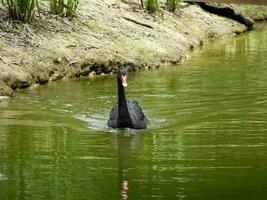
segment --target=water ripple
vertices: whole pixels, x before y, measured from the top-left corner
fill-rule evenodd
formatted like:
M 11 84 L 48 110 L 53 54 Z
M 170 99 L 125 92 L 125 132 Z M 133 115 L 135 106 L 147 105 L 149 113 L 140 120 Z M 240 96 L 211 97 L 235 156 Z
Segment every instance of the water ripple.
M 2 180 L 6 180 L 7 178 L 5 175 L 0 173 L 0 182 Z

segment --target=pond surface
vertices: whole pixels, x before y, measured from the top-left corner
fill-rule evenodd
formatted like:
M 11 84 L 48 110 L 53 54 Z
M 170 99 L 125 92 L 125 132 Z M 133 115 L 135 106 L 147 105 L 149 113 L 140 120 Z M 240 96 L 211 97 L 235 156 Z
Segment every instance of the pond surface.
M 191 59 L 185 63 L 174 67 L 168 67 L 157 70 L 129 74 L 129 85 L 126 92 L 128 99 L 136 99 L 151 122 L 146 130 L 112 130 L 106 126 L 109 111 L 116 100 L 116 78 L 110 75 L 91 80 L 86 79 L 56 82 L 33 90 L 17 91 L 14 99 L 8 105 L 0 104 L 0 200 L 78 200 L 101 199 L 174 199 L 215 200 L 240 199 L 255 200 L 265 199 L 267 194 L 267 24 L 260 24 L 256 30 L 238 37 L 217 42 L 193 54 Z

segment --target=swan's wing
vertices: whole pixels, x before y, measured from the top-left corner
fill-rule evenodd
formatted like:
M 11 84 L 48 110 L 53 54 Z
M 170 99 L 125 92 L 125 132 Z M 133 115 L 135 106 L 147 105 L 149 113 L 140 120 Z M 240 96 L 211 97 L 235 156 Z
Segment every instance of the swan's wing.
M 130 113 L 130 114 L 134 114 L 135 118 L 136 116 L 138 120 L 144 120 L 145 118 L 145 116 L 140 106 L 139 106 L 137 101 L 131 100 L 129 101 L 127 101 L 128 109 Z
M 117 128 L 118 112 L 118 104 L 116 104 L 116 106 L 115 104 L 110 112 L 109 117 L 109 119 L 107 124 L 109 127 L 116 128 Z
M 144 114 L 141 108 L 136 101 L 130 100 L 131 101 L 127 101 L 127 104 L 128 108 L 133 124 L 135 128 L 145 128 L 146 126 L 146 119 Z

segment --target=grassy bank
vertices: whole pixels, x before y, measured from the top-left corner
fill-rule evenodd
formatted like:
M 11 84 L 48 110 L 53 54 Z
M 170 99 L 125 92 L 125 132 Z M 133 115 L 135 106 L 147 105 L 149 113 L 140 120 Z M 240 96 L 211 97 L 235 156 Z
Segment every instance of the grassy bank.
M 127 4 L 117 0 L 85 0 L 80 3 L 76 18 L 62 18 L 61 16 L 51 15 L 44 5 L 40 3 L 43 12 L 30 23 L 24 23 L 9 19 L 5 9 L 0 8 L 0 95 L 11 95 L 16 88 L 27 88 L 34 84 L 44 84 L 51 81 L 82 76 L 93 76 L 94 74 L 113 73 L 118 63 L 126 64 L 131 70 L 138 70 L 158 67 L 163 65 L 179 63 L 188 58 L 193 49 L 212 40 L 235 35 L 247 30 L 245 26 L 235 21 L 205 12 L 198 5 L 191 5 L 180 8 L 173 14 L 163 9 L 159 12 L 152 14 L 140 10 L 140 5 L 133 2 Z

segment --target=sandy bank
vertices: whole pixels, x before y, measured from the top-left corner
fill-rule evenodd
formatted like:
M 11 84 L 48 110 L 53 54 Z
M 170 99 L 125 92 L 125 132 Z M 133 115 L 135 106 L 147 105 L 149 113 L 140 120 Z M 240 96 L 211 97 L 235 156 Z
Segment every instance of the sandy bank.
M 84 0 L 81 4 L 76 18 L 68 19 L 50 15 L 45 11 L 30 24 L 25 24 L 8 19 L 5 10 L 0 9 L 0 96 L 11 96 L 14 90 L 18 88 L 26 88 L 36 83 L 42 84 L 64 78 L 68 78 L 105 73 L 112 73 L 119 62 L 126 65 L 132 70 L 138 70 L 144 68 L 154 68 L 171 63 L 173 64 L 181 62 L 189 57 L 191 51 L 196 47 L 204 44 L 211 40 L 233 36 L 247 30 L 246 26 L 230 19 L 206 12 L 197 5 L 186 5 L 173 14 L 163 10 L 157 14 L 153 16 L 140 10 L 137 3 L 126 4 L 116 0 Z M 267 8 L 263 6 L 236 6 L 232 8 L 254 20 L 267 19 Z

